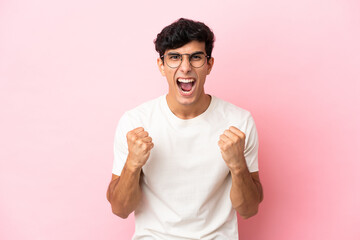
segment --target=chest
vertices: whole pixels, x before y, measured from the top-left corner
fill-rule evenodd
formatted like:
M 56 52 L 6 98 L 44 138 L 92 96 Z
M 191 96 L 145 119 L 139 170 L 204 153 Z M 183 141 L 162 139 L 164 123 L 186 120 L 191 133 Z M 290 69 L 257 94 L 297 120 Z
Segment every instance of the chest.
M 183 191 L 196 191 L 197 186 L 203 188 L 212 187 L 219 182 L 224 180 L 229 173 L 229 170 L 222 158 L 218 144 L 219 137 L 225 129 L 224 124 L 217 124 L 205 122 L 194 125 L 174 126 L 165 122 L 159 123 L 147 126 L 149 133 L 153 140 L 154 145 L 147 163 L 143 166 L 144 179 L 147 184 L 156 188 L 168 188 L 172 186 L 177 186 L 178 191 L 183 186 L 187 188 Z

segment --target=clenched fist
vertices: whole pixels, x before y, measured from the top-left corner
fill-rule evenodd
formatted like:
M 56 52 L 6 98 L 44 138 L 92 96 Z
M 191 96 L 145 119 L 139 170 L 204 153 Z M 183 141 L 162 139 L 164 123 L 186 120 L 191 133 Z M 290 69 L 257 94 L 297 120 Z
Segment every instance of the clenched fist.
M 148 159 L 150 154 L 150 150 L 153 148 L 154 144 L 153 145 L 152 139 L 146 131 L 142 127 L 138 127 L 128 132 L 126 136 L 127 138 L 128 150 L 129 152 L 127 162 L 128 160 L 128 164 L 135 169 L 139 169 L 145 164 Z
M 230 170 L 235 169 L 242 169 L 247 167 L 244 155 L 245 141 L 245 134 L 237 128 L 232 126 L 229 129 L 225 130 L 223 134 L 219 136 L 221 137 L 220 138 L 218 142 L 222 156 L 223 159 L 229 168 Z

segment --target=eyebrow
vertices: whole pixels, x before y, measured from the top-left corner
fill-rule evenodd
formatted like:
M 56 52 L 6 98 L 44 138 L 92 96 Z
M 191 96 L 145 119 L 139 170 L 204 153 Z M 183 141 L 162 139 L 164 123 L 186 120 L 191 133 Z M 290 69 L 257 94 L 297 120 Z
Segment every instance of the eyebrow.
M 180 53 L 176 52 L 169 52 L 166 54 L 171 55 L 182 55 Z M 206 54 L 202 51 L 197 51 L 189 54 L 192 55 L 201 53 Z

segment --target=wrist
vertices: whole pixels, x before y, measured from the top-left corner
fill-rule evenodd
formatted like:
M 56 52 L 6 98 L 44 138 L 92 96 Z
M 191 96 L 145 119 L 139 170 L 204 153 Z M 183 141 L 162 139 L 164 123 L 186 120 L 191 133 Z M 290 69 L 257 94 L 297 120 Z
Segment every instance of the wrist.
M 229 166 L 229 169 L 232 175 L 234 174 L 235 175 L 239 175 L 248 174 L 249 172 L 248 168 L 245 161 L 241 162 L 240 163 Z
M 228 163 L 228 167 L 231 173 L 243 173 L 247 171 L 249 171 L 248 170 L 245 158 L 246 157 L 242 156 L 240 158 L 234 159 Z
M 248 174 L 250 173 L 246 165 L 244 166 L 238 166 L 230 167 L 229 169 L 231 174 L 234 175 L 239 175 Z
M 137 173 L 141 171 L 142 167 L 142 166 L 139 165 L 134 163 L 128 158 L 125 164 L 124 168 L 125 168 L 129 171 L 133 173 Z

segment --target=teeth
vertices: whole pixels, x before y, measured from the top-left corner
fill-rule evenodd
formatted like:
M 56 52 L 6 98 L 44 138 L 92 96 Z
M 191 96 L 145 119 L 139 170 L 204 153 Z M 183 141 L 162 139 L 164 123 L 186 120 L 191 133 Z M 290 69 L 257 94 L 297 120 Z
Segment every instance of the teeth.
M 192 79 L 186 79 L 178 78 L 178 81 L 184 83 L 194 82 L 196 80 Z

